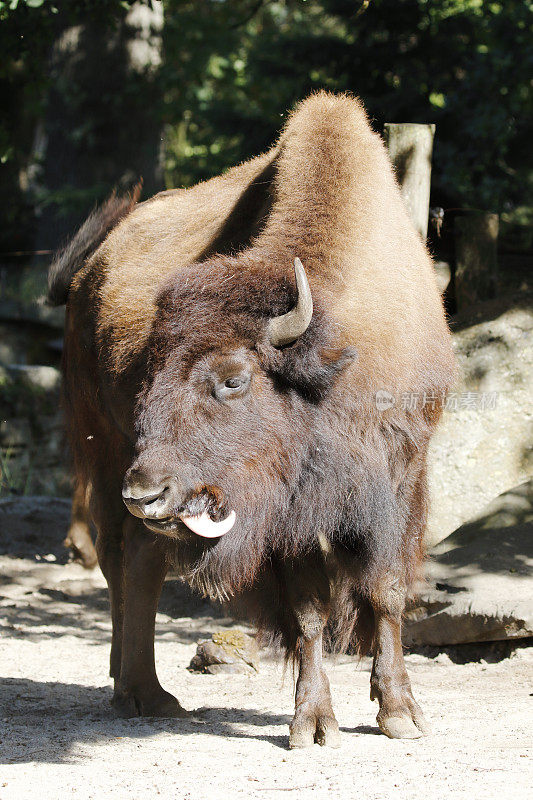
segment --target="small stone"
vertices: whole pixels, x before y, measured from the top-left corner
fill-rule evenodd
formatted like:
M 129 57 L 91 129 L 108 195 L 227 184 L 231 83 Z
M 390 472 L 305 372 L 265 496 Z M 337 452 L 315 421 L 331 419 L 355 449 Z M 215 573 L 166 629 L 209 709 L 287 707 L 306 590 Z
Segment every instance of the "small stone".
M 226 673 L 230 674 L 245 673 L 250 674 L 258 671 L 258 648 L 255 639 L 237 628 L 215 632 L 210 639 L 198 642 L 196 655 L 192 659 L 188 667 L 189 671 L 194 671 L 215 674 Z

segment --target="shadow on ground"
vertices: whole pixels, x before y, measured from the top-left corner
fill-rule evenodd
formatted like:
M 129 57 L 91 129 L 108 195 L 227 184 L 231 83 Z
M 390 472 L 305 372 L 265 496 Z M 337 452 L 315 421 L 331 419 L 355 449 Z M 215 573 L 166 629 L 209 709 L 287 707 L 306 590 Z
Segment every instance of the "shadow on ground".
M 16 579 L 3 575 L 0 592 L 1 616 L 0 628 L 9 636 L 20 636 L 30 641 L 37 641 L 44 638 L 56 638 L 68 633 L 74 633 L 93 643 L 110 640 L 110 613 L 107 589 L 95 585 L 91 578 L 79 580 L 62 580 L 59 588 L 46 585 L 45 568 L 43 564 L 41 579 L 44 584 L 34 589 L 31 585 L 26 592 L 17 592 L 16 596 L 11 597 L 10 586 L 16 583 Z M 222 625 L 229 621 L 221 608 L 192 593 L 186 585 L 175 579 L 170 579 L 164 585 L 159 606 L 158 635 L 171 634 L 176 642 L 191 643 L 211 634 L 213 623 Z
M 111 691 L 109 687 L 95 687 L 55 682 L 43 682 L 5 677 L 0 680 L 0 704 L 10 712 L 4 723 L 9 722 L 11 730 L 9 737 L 10 756 L 6 758 L 0 755 L 0 763 L 40 762 L 57 763 L 73 763 L 83 758 L 83 744 L 107 744 L 124 737 L 141 739 L 169 733 L 179 736 L 202 735 L 264 741 L 287 750 L 287 735 L 262 733 L 261 729 L 270 729 L 274 726 L 289 726 L 290 716 L 249 709 L 218 707 L 204 707 L 194 711 L 190 719 L 160 719 L 138 718 L 127 720 L 116 718 L 110 705 Z M 255 729 L 252 733 L 245 729 L 251 726 Z M 76 752 L 78 744 L 81 752 Z

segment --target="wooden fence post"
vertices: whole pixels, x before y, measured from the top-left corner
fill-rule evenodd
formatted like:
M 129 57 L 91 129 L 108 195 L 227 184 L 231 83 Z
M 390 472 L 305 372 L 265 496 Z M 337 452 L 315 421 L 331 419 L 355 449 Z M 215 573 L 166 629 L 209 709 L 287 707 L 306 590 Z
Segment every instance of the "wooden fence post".
M 422 239 L 426 239 L 428 226 L 432 152 L 435 129 L 435 124 L 397 123 L 386 123 L 384 127 L 384 136 L 402 193 L 406 205 L 411 218 Z
M 497 243 L 499 227 L 499 219 L 498 214 L 472 211 L 464 216 L 456 217 L 454 227 L 455 249 L 455 293 L 457 310 L 461 311 L 475 303 L 495 297 L 497 288 Z

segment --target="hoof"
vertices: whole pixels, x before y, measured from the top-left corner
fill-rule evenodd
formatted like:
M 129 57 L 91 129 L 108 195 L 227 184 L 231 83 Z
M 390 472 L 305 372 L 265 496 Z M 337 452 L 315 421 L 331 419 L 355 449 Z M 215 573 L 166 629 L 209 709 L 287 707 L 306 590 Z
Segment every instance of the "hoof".
M 89 570 L 95 568 L 98 562 L 96 551 L 91 542 L 81 544 L 77 544 L 70 538 L 68 538 L 63 541 L 64 546 L 70 549 L 71 555 L 73 561 L 82 565 L 85 569 Z
M 79 551 L 79 555 L 76 555 L 76 551 L 74 551 L 75 555 L 74 560 L 82 565 L 82 567 L 88 570 L 92 570 L 96 567 L 98 563 L 96 553 L 86 553 Z
M 115 712 L 118 717 L 126 719 L 140 716 L 135 699 L 132 695 L 122 695 L 115 692 L 112 699 L 111 703 Z
M 186 718 L 190 716 L 190 712 L 186 711 L 179 703 L 175 697 L 169 693 L 162 690 L 158 697 L 143 697 L 135 693 L 131 693 L 115 691 L 112 701 L 113 708 L 119 717 L 124 718 L 131 718 L 140 716 L 145 717 L 172 718 Z
M 296 749 L 309 747 L 316 743 L 322 746 L 327 746 L 335 748 L 340 747 L 340 736 L 338 724 L 334 716 L 312 716 L 296 715 L 290 727 L 289 744 L 289 749 Z
M 390 714 L 379 712 L 377 716 L 377 722 L 380 730 L 390 738 L 395 739 L 413 739 L 420 738 L 430 733 L 430 728 L 419 708 L 411 710 L 407 709 Z

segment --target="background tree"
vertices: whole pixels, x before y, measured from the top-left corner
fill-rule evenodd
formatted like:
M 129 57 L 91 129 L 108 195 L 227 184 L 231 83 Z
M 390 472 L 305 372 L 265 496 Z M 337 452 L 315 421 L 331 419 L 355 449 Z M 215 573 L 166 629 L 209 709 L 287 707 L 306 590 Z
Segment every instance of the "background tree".
M 4 114 L 0 127 L 1 249 L 54 245 L 112 186 L 129 183 L 142 173 L 146 184 L 145 196 L 161 186 L 191 185 L 267 148 L 275 138 L 291 105 L 318 88 L 354 92 L 362 98 L 378 131 L 384 121 L 437 122 L 431 203 L 446 207 L 470 206 L 513 215 L 525 221 L 530 215 L 533 161 L 528 121 L 533 115 L 530 77 L 533 73 L 532 0 L 433 0 L 201 0 L 177 0 L 125 2 L 118 0 L 12 0 L 0 3 L 1 86 Z M 137 13 L 145 8 L 144 20 Z
M 501 3 L 478 0 L 374 0 L 363 4 L 348 0 L 286 0 L 282 2 L 188 2 L 167 0 L 166 8 L 164 85 L 168 118 L 167 181 L 186 184 L 264 149 L 272 141 L 292 103 L 319 88 L 353 92 L 361 96 L 378 130 L 385 121 L 437 122 L 437 134 L 433 179 L 434 203 L 482 207 L 497 211 L 524 203 L 532 184 L 533 152 L 528 143 L 533 109 L 530 77 L 533 72 L 532 3 L 516 0 Z M 179 107 L 180 124 L 173 116 Z
M 5 56 L 0 77 L 0 89 L 8 110 L 0 126 L 2 183 L 3 249 L 15 249 L 31 240 L 36 248 L 54 248 L 97 200 L 102 199 L 117 184 L 129 185 L 142 174 L 149 194 L 163 187 L 160 160 L 161 94 L 158 73 L 161 56 L 162 7 L 140 2 L 127 3 L 116 0 L 75 0 L 56 4 L 42 0 L 0 4 L 0 42 Z

